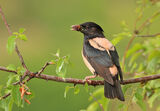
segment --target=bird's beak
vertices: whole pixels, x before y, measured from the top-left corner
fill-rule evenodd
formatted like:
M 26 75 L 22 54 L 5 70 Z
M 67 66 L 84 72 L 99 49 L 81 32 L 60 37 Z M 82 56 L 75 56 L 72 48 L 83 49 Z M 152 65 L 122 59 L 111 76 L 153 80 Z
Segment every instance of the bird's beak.
M 72 31 L 80 31 L 80 27 L 81 29 L 80 25 L 72 25 L 71 28 Z

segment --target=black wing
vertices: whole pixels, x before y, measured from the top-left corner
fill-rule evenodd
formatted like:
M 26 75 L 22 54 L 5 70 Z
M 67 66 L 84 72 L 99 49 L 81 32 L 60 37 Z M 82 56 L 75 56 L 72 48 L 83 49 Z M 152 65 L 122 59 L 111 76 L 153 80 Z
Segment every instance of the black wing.
M 119 57 L 115 47 L 114 46 L 114 50 L 109 50 L 109 52 L 111 56 L 111 58 L 113 62 L 116 66 L 118 70 L 121 81 L 123 81 L 123 77 L 121 68 L 119 62 Z

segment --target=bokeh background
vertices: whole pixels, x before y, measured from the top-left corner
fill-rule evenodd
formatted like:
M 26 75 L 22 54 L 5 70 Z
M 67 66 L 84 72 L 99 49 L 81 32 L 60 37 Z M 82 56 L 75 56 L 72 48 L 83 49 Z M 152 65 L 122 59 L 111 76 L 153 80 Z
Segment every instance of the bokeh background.
M 136 17 L 135 13 L 136 4 L 135 0 L 94 0 L 28 0 L 0 0 L 0 4 L 2 7 L 8 22 L 10 25 L 12 31 L 18 31 L 21 27 L 26 29 L 25 35 L 26 34 L 28 38 L 28 42 L 18 41 L 18 45 L 21 52 L 27 65 L 32 72 L 37 71 L 43 66 L 45 62 L 53 58 L 52 54 L 56 53 L 57 49 L 60 49 L 61 55 L 70 55 L 70 60 L 72 64 L 68 69 L 67 77 L 79 78 L 83 78 L 87 75 L 91 74 L 84 64 L 81 57 L 81 52 L 83 39 L 83 35 L 80 33 L 71 31 L 70 26 L 74 24 L 79 24 L 84 22 L 91 21 L 95 22 L 102 26 L 105 32 L 106 37 L 110 40 L 113 40 L 113 35 L 122 31 L 120 23 L 125 20 L 128 24 L 131 31 Z M 24 107 L 24 109 L 20 109 L 14 106 L 13 111 L 36 111 L 34 110 L 43 111 L 78 111 L 82 109 L 86 109 L 90 102 L 88 100 L 89 96 L 86 92 L 82 85 L 80 86 L 81 90 L 78 95 L 74 95 L 73 90 L 70 90 L 67 94 L 67 99 L 64 98 L 64 90 L 67 85 L 73 86 L 73 85 L 42 80 L 34 79 L 29 82 L 28 86 L 34 91 L 35 97 L 31 100 L 31 104 Z M 10 64 L 20 65 L 19 59 L 16 54 L 10 55 L 7 53 L 6 46 L 8 36 L 9 36 L 4 24 L 0 18 L 0 66 L 7 66 Z M 116 46 L 120 56 L 121 60 L 126 46 L 126 42 L 128 42 L 128 38 L 126 38 Z M 8 78 L 9 73 L 4 72 L 0 71 L 0 85 L 4 85 Z M 49 66 L 44 73 L 48 74 L 55 75 L 55 66 Z M 152 32 L 157 32 L 158 28 L 154 28 Z M 154 9 L 148 11 L 148 15 L 154 10 Z M 91 87 L 91 91 L 97 88 Z M 152 24 L 158 27 L 159 24 Z

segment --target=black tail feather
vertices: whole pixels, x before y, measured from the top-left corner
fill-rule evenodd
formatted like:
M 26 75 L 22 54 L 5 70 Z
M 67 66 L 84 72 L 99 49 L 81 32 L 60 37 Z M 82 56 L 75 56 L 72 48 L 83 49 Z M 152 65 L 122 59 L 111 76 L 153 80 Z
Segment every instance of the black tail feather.
M 125 101 L 123 93 L 121 88 L 120 83 L 118 80 L 115 80 L 114 85 L 109 84 L 108 82 L 104 81 L 104 94 L 106 98 L 108 98 L 112 99 L 117 98 L 122 101 Z

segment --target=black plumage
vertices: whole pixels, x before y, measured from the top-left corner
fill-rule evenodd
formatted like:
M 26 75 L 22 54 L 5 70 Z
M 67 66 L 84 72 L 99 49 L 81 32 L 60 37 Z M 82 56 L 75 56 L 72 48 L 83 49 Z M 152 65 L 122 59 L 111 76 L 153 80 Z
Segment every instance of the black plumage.
M 74 30 L 82 32 L 84 34 L 84 38 L 82 54 L 83 59 L 86 65 L 95 76 L 91 76 L 87 77 L 87 80 L 91 78 L 96 77 L 97 75 L 103 78 L 104 78 L 104 93 L 105 97 L 110 98 L 110 99 L 117 98 L 122 101 L 126 100 L 124 98 L 124 97 L 120 84 L 119 78 L 120 76 L 120 80 L 123 81 L 123 78 L 121 68 L 119 62 L 119 57 L 115 47 L 113 46 L 111 42 L 108 41 L 105 37 L 103 33 L 103 29 L 98 25 L 95 23 L 91 22 L 87 22 L 82 24 L 72 26 L 72 30 Z

